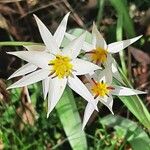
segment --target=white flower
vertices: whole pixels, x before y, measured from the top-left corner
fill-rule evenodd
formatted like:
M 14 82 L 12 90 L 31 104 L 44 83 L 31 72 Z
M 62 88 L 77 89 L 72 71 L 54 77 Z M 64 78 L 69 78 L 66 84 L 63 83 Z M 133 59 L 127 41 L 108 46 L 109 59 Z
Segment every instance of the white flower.
M 115 61 L 114 60 L 111 55 L 112 54 L 116 53 L 124 49 L 130 45 L 138 40 L 138 39 L 142 37 L 140 36 L 130 39 L 121 41 L 112 43 L 107 45 L 106 41 L 104 39 L 98 30 L 95 24 L 96 23 L 93 23 L 92 34 L 92 44 L 90 44 L 86 42 L 84 42 L 82 49 L 85 51 L 87 56 L 91 61 L 96 63 L 97 64 L 101 64 L 102 62 L 105 67 L 110 66 L 111 66 L 113 74 L 113 75 L 117 80 L 122 81 L 118 72 Z M 73 40 L 75 37 L 76 36 L 66 33 L 65 35 L 69 40 Z
M 99 101 L 103 103 L 106 107 L 107 106 L 112 113 L 113 114 L 114 114 L 112 109 L 113 105 L 113 100 L 112 95 L 123 96 L 128 96 L 140 94 L 145 94 L 145 92 L 140 91 L 125 87 L 114 85 L 112 85 L 112 73 L 110 68 L 107 68 L 102 71 L 103 72 L 96 71 L 96 73 L 91 76 L 87 76 L 89 83 L 87 83 L 87 86 L 90 91 L 93 95 L 95 104 L 97 105 Z M 85 110 L 84 114 L 83 123 L 82 129 L 85 129 L 84 128 L 95 109 L 94 108 L 90 103 L 88 103 Z
M 51 34 L 47 28 L 38 17 L 34 15 L 36 21 L 42 38 L 45 45 L 35 45 L 23 46 L 29 51 L 43 51 L 52 52 L 56 50 L 57 51 L 61 45 L 63 39 L 65 34 L 67 25 L 68 19 L 70 12 L 65 15 L 57 29 L 54 34 L 54 35 Z M 18 69 L 18 70 L 11 75 L 8 79 L 14 78 L 15 77 L 24 75 L 34 71 L 38 68 L 36 65 L 29 63 L 27 63 L 27 64 Z M 45 78 L 47 79 L 42 80 L 43 90 L 44 99 L 46 99 L 49 87 L 49 77 Z
M 95 104 L 93 100 L 93 98 L 91 94 L 85 86 L 79 79 L 76 75 L 82 75 L 87 74 L 96 70 L 100 68 L 96 65 L 90 62 L 83 60 L 77 58 L 80 52 L 85 36 L 86 33 L 82 34 L 80 37 L 75 39 L 68 44 L 65 48 L 61 49 L 59 49 L 59 45 L 57 43 L 61 42 L 56 42 L 54 38 L 53 38 L 48 30 L 41 21 L 36 18 L 41 34 L 43 40 L 46 46 L 46 50 L 46 51 L 25 51 L 12 52 L 8 52 L 8 53 L 16 56 L 32 64 L 30 67 L 27 66 L 27 72 L 32 72 L 21 79 L 15 83 L 11 85 L 8 89 L 14 88 L 21 87 L 43 80 L 49 80 L 46 84 L 47 89 L 49 89 L 48 102 L 48 111 L 47 116 L 49 116 L 49 114 L 53 109 L 61 97 L 66 86 L 66 84 L 85 99 L 89 102 L 93 103 L 93 108 L 97 109 L 97 106 L 94 106 Z M 32 65 L 34 65 L 39 69 L 35 70 L 35 69 Z M 50 53 L 48 52 L 47 51 L 48 50 L 50 50 Z M 31 70 L 29 69 L 31 67 Z

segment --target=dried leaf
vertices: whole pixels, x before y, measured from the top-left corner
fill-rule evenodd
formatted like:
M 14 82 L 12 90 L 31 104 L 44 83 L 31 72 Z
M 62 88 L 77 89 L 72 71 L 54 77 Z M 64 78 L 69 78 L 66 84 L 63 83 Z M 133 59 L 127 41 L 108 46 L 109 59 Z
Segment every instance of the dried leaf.
M 8 31 L 9 28 L 7 22 L 5 18 L 0 14 L 0 28 L 6 29 Z
M 17 110 L 18 115 L 20 116 L 22 120 L 21 121 L 20 123 L 19 121 L 19 129 L 22 130 L 24 129 L 26 123 L 27 124 L 33 126 L 36 120 L 37 116 L 37 115 L 36 111 L 34 107 L 30 101 L 29 93 L 28 92 L 27 87 L 24 87 L 22 91 L 21 98 L 21 103 L 22 101 L 21 105 L 22 104 Z
M 2 140 L 0 138 L 0 150 L 3 150 L 4 149 L 4 145 Z
M 6 85 L 2 79 L 0 79 L 0 101 L 8 102 L 9 100 L 9 94 L 7 90 L 6 89 Z
M 139 49 L 133 47 L 129 47 L 129 49 L 131 53 L 136 60 L 143 65 L 145 65 L 150 64 L 150 56 L 146 53 Z

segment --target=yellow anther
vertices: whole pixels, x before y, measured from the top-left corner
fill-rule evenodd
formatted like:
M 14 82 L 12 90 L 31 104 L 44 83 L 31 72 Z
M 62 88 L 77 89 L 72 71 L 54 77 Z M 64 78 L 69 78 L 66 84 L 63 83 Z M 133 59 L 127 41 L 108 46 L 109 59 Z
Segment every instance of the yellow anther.
M 55 59 L 51 60 L 49 63 L 50 66 L 51 64 L 52 68 L 51 72 L 52 74 L 55 73 L 55 76 L 59 77 L 57 78 L 61 78 L 68 77 L 70 74 L 71 76 L 71 74 L 73 70 L 73 66 L 71 62 L 71 59 L 69 57 L 60 55 L 56 55 Z
M 94 84 L 91 89 L 93 93 L 93 95 L 95 95 L 94 99 L 95 97 L 96 99 L 99 95 L 101 97 L 108 96 L 108 95 L 110 91 L 110 90 L 114 90 L 114 88 L 110 86 L 109 87 L 106 83 L 102 82 L 98 82 L 94 81 Z
M 102 63 L 106 62 L 107 58 L 108 51 L 99 47 L 89 52 L 86 53 L 91 54 L 90 56 L 92 61 L 98 63 Z

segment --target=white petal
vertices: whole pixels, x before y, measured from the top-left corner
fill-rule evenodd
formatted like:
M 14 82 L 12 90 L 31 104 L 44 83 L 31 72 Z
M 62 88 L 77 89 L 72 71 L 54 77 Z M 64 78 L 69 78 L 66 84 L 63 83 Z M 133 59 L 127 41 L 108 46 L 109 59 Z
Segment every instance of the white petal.
M 106 42 L 103 37 L 98 30 L 95 24 L 96 23 L 93 23 L 92 34 L 94 36 L 96 36 L 96 47 L 99 47 L 105 49 L 107 48 L 107 46 Z
M 66 30 L 68 19 L 70 13 L 71 12 L 67 13 L 59 25 L 55 33 L 54 34 L 53 38 L 54 38 L 58 46 L 60 46 L 64 37 Z
M 28 63 L 26 64 L 13 73 L 8 79 L 14 78 L 15 77 L 24 75 L 34 71 L 37 69 L 37 66 L 34 65 L 30 63 Z
M 108 84 L 111 84 L 112 82 L 112 73 L 111 68 L 107 66 L 103 71 L 97 70 L 99 71 L 94 72 L 96 73 L 92 75 L 93 78 L 100 82 L 102 81 Z
M 74 59 L 72 62 L 73 66 L 73 68 L 76 72 L 74 73 L 77 75 L 82 75 L 90 73 L 96 70 L 100 69 L 102 68 L 98 66 L 88 61 L 87 61 L 80 59 L 76 58 L 78 59 Z
M 108 109 L 112 112 L 110 113 L 114 114 L 112 109 L 113 105 L 113 99 L 111 95 L 108 96 L 110 97 L 106 96 L 105 97 L 100 99 L 101 104 L 102 102 L 107 108 L 108 106 Z
M 57 77 L 53 79 L 50 79 L 49 86 L 48 102 L 48 109 L 47 118 L 52 110 L 53 110 L 57 103 L 60 99 L 63 93 L 66 86 L 67 80 L 66 78 L 62 79 L 58 79 Z
M 82 129 L 83 130 L 91 116 L 95 109 L 94 108 L 92 104 L 90 103 L 88 103 L 85 109 L 84 114 L 83 120 Z M 95 105 L 97 105 L 98 101 L 96 99 L 95 101 Z
M 112 66 L 112 69 L 113 77 L 123 84 L 124 84 L 124 83 L 121 77 L 115 62 L 113 62 L 111 68 Z
M 48 29 L 36 15 L 34 15 L 34 17 L 37 23 L 40 33 L 41 36 L 43 41 L 45 44 L 48 50 L 49 49 L 51 52 L 51 53 L 56 54 L 59 50 L 59 46 L 54 39 L 52 35 Z
M 41 70 L 38 70 L 30 74 L 25 76 L 13 84 L 6 89 L 9 89 L 16 88 L 25 86 L 35 83 L 44 79 L 49 75 L 49 70 L 39 69 Z
M 131 39 L 120 41 L 112 43 L 108 45 L 108 51 L 111 53 L 116 53 L 124 49 L 130 45 L 135 42 L 142 37 L 142 35 Z
M 37 66 L 41 68 L 49 68 L 48 64 L 49 62 L 54 56 L 51 55 L 45 52 L 33 51 L 19 51 L 15 52 L 7 52 L 7 53 L 18 57 L 24 60 Z
M 89 102 L 93 104 L 93 106 L 97 111 L 98 109 L 96 105 L 95 105 L 93 96 L 92 95 L 86 87 L 81 81 L 78 77 L 74 76 L 75 77 L 68 77 L 68 84 L 71 89 L 72 89 L 82 97 Z
M 146 94 L 146 92 L 141 91 L 129 88 L 120 86 L 113 85 L 113 86 L 115 89 L 111 91 L 111 94 L 114 95 L 123 96 L 127 96 L 141 94 Z
M 83 45 L 82 46 L 82 51 L 83 49 L 86 53 L 87 52 L 92 50 L 96 47 L 94 46 L 93 45 L 88 43 L 84 41 Z M 66 38 L 72 41 L 73 40 L 77 37 L 73 35 L 68 33 L 65 33 Z
M 72 41 L 63 49 L 63 53 L 66 55 L 67 55 L 71 58 L 73 59 L 77 57 L 78 56 L 80 52 L 85 38 L 86 32 L 84 33 L 77 38 Z
M 112 76 L 120 82 L 124 84 L 124 83 L 121 77 L 116 64 L 117 64 L 115 60 L 112 56 L 113 55 L 109 54 L 107 56 L 107 60 L 104 64 L 105 67 L 107 68 L 107 67 L 111 68 L 112 74 Z
M 46 99 L 49 89 L 49 77 L 45 78 L 43 81 L 42 79 L 42 85 L 43 89 L 44 101 Z
M 29 51 L 45 51 L 46 50 L 46 46 L 42 45 L 38 44 L 40 45 L 34 45 L 22 46 L 24 47 Z

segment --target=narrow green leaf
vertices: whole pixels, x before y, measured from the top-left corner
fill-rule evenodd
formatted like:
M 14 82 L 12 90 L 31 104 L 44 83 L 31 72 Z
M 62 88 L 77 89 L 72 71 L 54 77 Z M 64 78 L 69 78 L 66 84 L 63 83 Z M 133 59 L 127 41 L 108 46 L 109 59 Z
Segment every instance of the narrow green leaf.
M 56 109 L 62 124 L 65 132 L 67 136 L 71 146 L 73 150 L 86 150 L 87 148 L 87 144 L 85 134 L 83 130 L 82 132 L 81 121 L 81 120 L 76 106 L 74 97 L 72 92 L 70 88 L 67 87 L 63 94 L 63 95 L 56 107 Z
M 117 41 L 121 41 L 122 40 L 123 32 L 123 15 L 121 12 L 119 15 L 118 13 L 117 26 L 116 31 L 116 35 Z M 120 59 L 121 63 L 121 66 L 123 71 L 127 76 L 127 70 L 126 67 L 127 69 L 125 61 L 125 56 L 124 51 L 120 51 L 119 54 Z
M 146 128 L 150 129 L 150 115 L 147 109 L 143 103 L 138 96 L 120 97 L 122 96 L 119 97 L 119 98 L 127 107 L 136 117 Z
M 120 96 L 118 97 L 126 106 L 134 115 L 146 128 L 150 129 L 150 114 L 146 107 L 145 106 L 142 101 L 139 97 L 140 96 L 135 95 L 137 96 L 125 96 L 127 97 Z M 127 87 L 133 88 L 129 81 L 125 75 L 119 67 L 118 67 L 121 74 L 122 78 L 125 82 Z M 117 84 L 119 84 L 118 82 Z
M 97 20 L 96 23 L 98 27 L 99 30 L 99 26 L 103 16 L 103 12 L 105 3 L 105 0 L 97 0 L 98 10 Z
M 129 38 L 132 37 L 136 36 L 135 35 L 135 32 L 132 20 L 129 15 L 129 12 L 128 7 L 125 2 L 125 0 L 110 0 L 110 2 L 115 9 L 116 9 L 118 15 L 119 14 L 123 14 L 123 27 L 127 34 Z
M 27 45 L 25 46 L 30 45 L 38 45 L 42 43 L 27 42 L 23 42 L 11 41 L 6 41 L 4 42 L 0 42 L 0 46 L 20 46 Z

